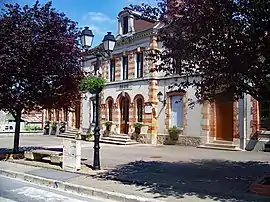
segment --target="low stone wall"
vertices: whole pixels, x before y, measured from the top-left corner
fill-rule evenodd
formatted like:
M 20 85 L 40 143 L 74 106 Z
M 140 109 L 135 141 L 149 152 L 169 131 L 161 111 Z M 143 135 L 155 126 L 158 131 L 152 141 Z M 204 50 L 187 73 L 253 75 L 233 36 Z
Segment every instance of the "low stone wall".
M 164 134 L 160 135 L 157 135 L 157 144 L 172 145 L 192 146 L 194 146 L 195 147 L 201 145 L 203 143 L 203 139 L 202 137 L 194 136 L 187 136 L 181 135 L 179 136 L 179 140 L 175 142 L 170 139 L 169 135 Z

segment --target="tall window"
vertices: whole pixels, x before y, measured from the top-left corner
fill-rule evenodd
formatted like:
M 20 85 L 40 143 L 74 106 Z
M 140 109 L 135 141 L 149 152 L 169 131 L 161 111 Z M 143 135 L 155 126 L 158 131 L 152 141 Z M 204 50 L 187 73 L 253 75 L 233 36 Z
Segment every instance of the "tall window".
M 142 98 L 138 98 L 137 101 L 137 120 L 138 122 L 142 122 L 143 120 L 142 121 L 143 117 L 142 119 L 143 115 L 143 102 Z
M 66 107 L 64 110 L 64 121 L 67 122 L 68 120 L 68 109 Z
M 110 100 L 108 102 L 108 112 L 109 110 L 108 116 L 110 117 L 108 117 L 110 122 L 111 120 L 112 122 L 112 114 L 113 102 L 114 101 Z
M 126 17 L 123 17 L 123 25 L 122 23 L 123 27 L 122 25 L 123 34 L 127 34 L 128 32 L 128 16 L 124 16 Z
M 51 121 L 52 119 L 52 112 L 50 108 L 48 111 L 48 120 Z
M 92 123 L 95 123 L 96 121 L 96 102 L 94 101 L 92 101 Z
M 56 121 L 59 121 L 59 109 L 57 109 L 55 110 L 56 114 Z
M 110 61 L 110 81 L 115 81 L 115 60 L 113 59 L 111 60 Z
M 171 125 L 174 126 L 178 127 L 182 127 L 183 123 L 183 107 L 184 109 L 183 100 L 183 96 L 178 95 L 176 96 L 172 96 L 171 99 Z
M 259 107 L 260 123 L 260 129 L 270 129 L 269 113 L 270 112 L 269 107 L 269 106 L 266 102 L 262 101 L 260 102 L 259 103 Z
M 122 59 L 122 66 L 123 72 L 122 70 L 123 74 L 123 80 L 127 80 L 128 78 L 128 56 L 123 56 Z
M 139 78 L 143 77 L 143 53 L 137 53 L 136 64 L 137 62 L 137 78 Z

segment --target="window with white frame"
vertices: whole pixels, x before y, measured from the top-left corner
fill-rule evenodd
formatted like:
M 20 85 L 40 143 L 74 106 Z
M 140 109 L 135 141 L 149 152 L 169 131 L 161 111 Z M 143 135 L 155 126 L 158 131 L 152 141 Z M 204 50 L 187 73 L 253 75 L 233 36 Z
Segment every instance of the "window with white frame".
M 123 56 L 122 59 L 122 76 L 123 80 L 127 80 L 128 78 L 128 56 Z
M 115 81 L 115 59 L 111 59 L 110 62 L 110 81 Z
M 144 53 L 140 52 L 138 53 L 137 54 L 136 60 L 137 72 L 136 70 L 137 74 L 137 78 L 142 78 L 143 76 L 143 54 Z

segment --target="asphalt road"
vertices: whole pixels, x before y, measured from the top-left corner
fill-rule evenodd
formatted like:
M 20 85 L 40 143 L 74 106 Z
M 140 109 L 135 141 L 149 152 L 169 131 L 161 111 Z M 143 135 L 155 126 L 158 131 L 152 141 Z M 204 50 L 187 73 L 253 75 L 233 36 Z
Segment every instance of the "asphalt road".
M 94 198 L 90 198 L 72 193 L 62 191 L 50 188 L 32 184 L 27 182 L 21 181 L 14 179 L 9 178 L 0 176 L 0 201 L 3 202 L 110 202 L 107 200 L 100 199 Z

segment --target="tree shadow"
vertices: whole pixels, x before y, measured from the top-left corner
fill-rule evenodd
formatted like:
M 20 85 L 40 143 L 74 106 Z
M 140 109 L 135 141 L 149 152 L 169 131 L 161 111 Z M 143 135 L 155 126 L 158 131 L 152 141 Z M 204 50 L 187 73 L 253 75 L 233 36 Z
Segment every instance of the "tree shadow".
M 156 198 L 172 196 L 179 198 L 183 198 L 186 195 L 194 195 L 200 198 L 211 198 L 218 201 L 270 201 L 270 198 L 256 196 L 248 193 L 250 185 L 259 178 L 270 172 L 270 168 L 269 164 L 261 162 L 240 162 L 217 160 L 193 160 L 189 162 L 173 162 L 151 161 L 137 161 L 122 165 L 120 165 L 114 169 L 104 173 L 99 174 L 97 178 L 114 180 L 124 183 L 122 184 L 137 185 L 142 190 L 150 193 L 160 195 Z
M 46 147 L 34 146 L 26 146 L 24 147 L 20 147 L 19 149 L 19 153 L 23 153 L 24 151 L 37 150 L 46 150 L 57 151 L 62 152 L 63 150 L 63 148 L 50 148 Z M 9 148 L 0 148 L 0 154 L 11 154 L 13 153 L 13 149 Z

